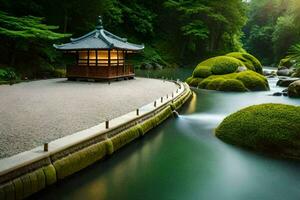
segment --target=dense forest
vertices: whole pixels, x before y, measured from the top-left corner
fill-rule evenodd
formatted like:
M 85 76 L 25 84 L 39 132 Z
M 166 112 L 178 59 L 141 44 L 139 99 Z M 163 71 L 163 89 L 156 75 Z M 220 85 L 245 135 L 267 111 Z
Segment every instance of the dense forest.
M 293 47 L 297 56 L 297 42 L 300 42 L 300 3 L 296 0 L 253 0 L 249 1 L 237 0 L 155 0 L 151 1 L 137 0 L 88 0 L 84 1 L 78 0 L 61 1 L 55 0 L 0 0 L 0 39 L 1 43 L 0 66 L 4 70 L 0 70 L 0 76 L 14 77 L 17 73 L 22 78 L 37 78 L 53 76 L 59 76 L 60 69 L 64 67 L 66 62 L 60 53 L 56 52 L 52 46 L 53 43 L 59 43 L 68 41 L 70 37 L 77 37 L 94 29 L 99 15 L 103 16 L 104 25 L 106 29 L 123 37 L 127 37 L 131 42 L 144 43 L 146 47 L 139 61 L 138 66 L 142 63 L 158 63 L 163 66 L 174 67 L 182 67 L 195 66 L 201 59 L 234 51 L 248 51 L 262 60 L 265 65 L 277 64 Z

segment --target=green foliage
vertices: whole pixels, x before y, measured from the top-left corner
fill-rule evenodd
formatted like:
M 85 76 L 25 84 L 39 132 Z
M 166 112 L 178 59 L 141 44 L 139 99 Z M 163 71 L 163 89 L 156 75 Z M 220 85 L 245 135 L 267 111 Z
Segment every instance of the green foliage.
M 257 105 L 249 107 L 228 116 L 224 120 L 218 127 L 216 130 L 216 136 L 222 140 L 229 143 L 255 150 L 274 154 L 280 156 L 300 159 L 300 141 L 299 136 L 300 124 L 298 123 L 300 120 L 300 107 L 280 104 L 264 104 L 262 105 Z
M 249 19 L 247 24 L 244 29 L 245 35 L 245 46 L 246 50 L 256 55 L 265 64 L 270 64 L 276 62 L 281 58 L 284 57 L 290 47 L 290 46 L 294 44 L 300 40 L 300 33 L 299 31 L 300 25 L 299 21 L 300 17 L 300 3 L 296 0 L 282 1 L 284 0 L 252 0 L 249 4 Z
M 52 47 L 52 43 L 57 40 L 59 40 L 67 37 L 70 35 L 53 32 L 59 27 L 55 26 L 50 26 L 42 23 L 42 18 L 35 17 L 31 16 L 19 17 L 12 16 L 0 11 L 0 42 L 4 45 L 1 45 L 0 50 L 3 52 L 0 55 L 1 60 L 1 64 L 13 67 L 19 73 L 23 74 L 23 76 L 36 76 L 39 71 L 46 69 L 53 68 L 51 65 L 55 60 L 57 56 L 56 52 Z M 9 70 L 10 74 L 10 79 L 15 79 L 16 75 L 12 73 L 15 70 Z
M 262 66 L 259 60 L 252 55 L 248 53 L 235 52 L 231 52 L 233 53 L 226 54 L 226 56 L 233 57 L 243 62 L 246 67 L 250 70 L 255 71 L 258 73 L 262 74 Z
M 0 67 L 0 81 L 13 81 L 18 79 L 17 75 L 16 74 L 12 68 L 5 68 L 1 69 Z

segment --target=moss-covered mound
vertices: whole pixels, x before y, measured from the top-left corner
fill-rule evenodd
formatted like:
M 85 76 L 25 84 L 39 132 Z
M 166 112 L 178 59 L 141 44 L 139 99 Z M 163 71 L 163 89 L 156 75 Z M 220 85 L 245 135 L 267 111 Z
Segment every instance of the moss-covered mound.
M 248 70 L 250 71 L 246 71 L 238 73 L 234 73 L 223 75 L 213 75 L 203 80 L 198 86 L 199 88 L 204 89 L 212 90 L 225 91 L 241 92 L 250 91 L 265 91 L 269 89 L 269 87 L 267 79 L 263 76 L 255 72 Z
M 225 142 L 259 151 L 292 158 L 300 158 L 300 107 L 280 104 L 265 104 L 261 105 L 257 105 L 246 108 L 226 117 L 216 130 L 216 136 Z
M 217 56 L 219 57 L 214 57 L 206 60 L 197 65 L 193 73 L 193 77 L 201 78 L 205 78 L 210 76 L 211 75 L 219 75 L 231 73 L 235 72 L 238 68 L 240 66 L 244 66 L 244 64 L 239 60 L 231 57 L 225 56 Z
M 292 64 L 291 59 L 287 58 L 282 58 L 284 59 L 281 59 L 279 65 L 278 66 L 279 70 L 281 68 L 285 68 L 283 67 L 288 68 L 289 68 L 293 66 L 293 62 Z
M 248 53 L 234 52 L 227 54 L 226 56 L 232 57 L 237 59 L 241 61 L 248 69 L 256 72 L 262 74 L 263 70 L 262 71 L 262 66 L 259 60 L 252 55 Z
M 253 56 L 247 53 L 234 52 L 224 56 L 220 56 L 211 58 L 204 61 L 197 65 L 193 73 L 192 77 L 189 77 L 186 81 L 190 86 L 197 87 L 204 89 L 224 91 L 233 91 L 237 92 L 252 91 L 263 91 L 269 89 L 268 81 L 265 77 L 261 75 L 262 71 L 262 66 L 260 62 Z M 241 71 L 241 67 L 243 67 Z

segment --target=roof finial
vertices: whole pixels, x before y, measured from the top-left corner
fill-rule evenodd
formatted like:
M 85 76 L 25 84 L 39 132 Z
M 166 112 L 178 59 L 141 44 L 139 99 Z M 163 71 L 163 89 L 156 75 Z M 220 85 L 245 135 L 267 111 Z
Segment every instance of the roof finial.
M 102 16 L 98 16 L 98 25 L 95 27 L 98 29 L 103 29 L 103 25 Z

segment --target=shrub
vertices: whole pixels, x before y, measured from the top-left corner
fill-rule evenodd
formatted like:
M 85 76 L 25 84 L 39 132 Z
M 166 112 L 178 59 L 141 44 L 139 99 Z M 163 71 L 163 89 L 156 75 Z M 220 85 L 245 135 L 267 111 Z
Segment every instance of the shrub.
M 227 54 L 226 56 L 232 57 L 237 59 L 243 62 L 244 64 L 248 69 L 256 72 L 262 74 L 262 66 L 259 60 L 252 55 L 248 53 L 234 52 Z
M 299 135 L 300 125 L 300 107 L 280 104 L 262 104 L 248 107 L 233 114 L 225 118 L 223 122 L 218 126 L 215 133 L 217 137 L 226 142 L 259 151 L 266 152 L 282 156 L 293 158 L 300 158 L 300 139 Z
M 0 82 L 1 80 L 4 81 L 10 81 L 17 80 L 17 76 L 15 72 L 14 73 L 13 69 L 9 68 L 2 68 L 4 69 L 0 69 Z
M 193 73 L 193 77 L 203 78 L 210 77 L 208 76 L 212 75 L 211 67 L 208 66 L 198 65 L 194 71 Z

